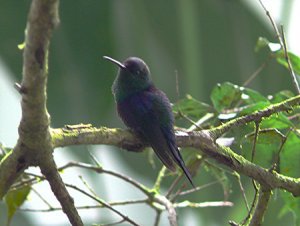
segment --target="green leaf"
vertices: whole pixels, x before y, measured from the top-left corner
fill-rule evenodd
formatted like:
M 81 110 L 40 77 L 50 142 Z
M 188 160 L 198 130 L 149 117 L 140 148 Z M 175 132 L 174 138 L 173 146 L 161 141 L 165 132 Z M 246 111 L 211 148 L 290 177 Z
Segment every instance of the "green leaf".
M 300 225 L 300 219 L 299 215 L 300 211 L 300 198 L 298 197 L 294 197 L 291 193 L 284 191 L 280 191 L 281 196 L 283 199 L 285 204 L 284 205 L 281 209 L 279 216 L 280 217 L 288 213 L 288 212 L 292 212 L 296 223 L 294 224 L 296 225 Z
M 10 153 L 12 150 L 12 148 L 5 147 L 1 142 L 0 144 L 0 160 L 1 162 L 2 158 L 5 158 L 9 153 L 10 155 Z
M 288 52 L 288 55 L 294 71 L 296 74 L 300 75 L 300 57 L 290 52 Z M 288 64 L 286 60 L 284 51 L 280 50 L 281 51 L 277 51 L 275 55 L 276 57 L 277 62 L 282 65 L 289 70 Z
M 203 159 L 201 155 L 195 154 L 197 155 L 189 156 L 191 157 L 187 160 L 189 161 L 185 160 L 186 164 L 187 167 L 192 176 L 192 177 L 196 177 L 194 176 L 201 171 L 199 170 L 202 165 Z
M 232 109 L 238 106 L 245 106 L 251 104 L 256 104 L 259 102 L 264 102 L 268 103 L 269 102 L 267 98 L 262 95 L 258 92 L 248 88 L 238 86 L 228 82 L 222 84 L 218 84 L 214 88 L 211 94 L 211 99 L 215 108 L 220 112 L 227 109 Z
M 25 46 L 25 42 L 22 43 L 17 45 L 18 49 L 20 50 L 24 50 L 26 45 Z
M 295 96 L 293 92 L 289 90 L 283 90 L 277 93 L 273 96 L 271 96 L 270 101 L 273 103 L 278 103 L 294 96 Z
M 248 88 L 240 87 L 240 88 L 242 91 L 242 98 L 245 103 L 250 104 L 260 102 L 269 102 L 268 99 L 258 92 L 254 90 Z
M 225 201 L 227 199 L 231 191 L 231 185 L 229 179 L 226 174 L 224 170 L 206 161 L 204 164 L 205 168 L 211 175 L 217 179 L 217 180 L 221 185 L 223 189 L 224 197 Z
M 261 110 L 271 105 L 270 104 L 269 102 L 258 102 L 254 104 L 250 104 L 244 107 L 242 110 L 239 115 L 240 115 L 240 116 L 249 114 L 254 112 L 257 111 Z
M 292 132 L 290 132 L 281 152 L 280 159 L 280 173 L 281 173 L 288 176 L 296 178 L 300 177 L 300 154 L 299 150 L 300 144 L 300 138 L 296 133 Z
M 274 114 L 267 118 L 264 118 L 260 126 L 262 127 L 260 128 L 269 128 L 284 129 L 289 128 L 294 126 L 293 124 L 284 113 L 280 112 L 275 114 Z
M 278 63 L 282 65 L 289 70 L 288 64 L 285 57 L 285 53 L 281 48 L 280 44 L 278 43 L 273 43 L 271 42 L 267 39 L 263 37 L 259 37 L 255 47 L 255 52 L 257 52 L 263 48 L 268 47 L 271 53 L 275 53 L 275 56 Z M 296 74 L 300 75 L 300 57 L 291 52 L 288 52 L 288 55 L 294 71 Z
M 257 52 L 264 48 L 268 46 L 269 40 L 263 37 L 259 37 L 256 43 L 255 48 L 255 52 Z
M 229 109 L 235 107 L 235 106 L 241 98 L 242 91 L 241 91 L 239 86 L 233 84 L 228 82 L 226 82 L 222 84 L 217 84 L 214 88 L 210 96 L 214 106 L 217 111 L 221 112 L 226 109 Z
M 254 160 L 255 163 L 261 166 L 268 168 L 273 164 L 274 154 L 276 154 L 279 150 L 284 137 L 285 136 L 281 134 L 281 132 L 275 129 L 266 129 L 268 130 L 263 130 L 259 132 L 258 137 L 256 142 L 256 146 Z M 249 160 L 251 159 L 252 153 L 253 144 L 254 144 L 255 135 L 256 134 L 253 133 L 246 135 L 243 141 L 242 142 L 242 155 L 248 159 Z
M 9 225 L 17 209 L 23 204 L 27 197 L 30 192 L 31 188 L 30 186 L 25 186 L 19 189 L 15 190 L 13 190 L 8 192 L 5 197 L 5 201 L 7 208 L 7 225 Z
M 181 112 L 185 115 L 189 116 L 189 117 L 198 119 L 202 117 L 208 113 L 209 112 L 213 112 L 213 108 L 209 105 L 205 103 L 199 101 L 193 98 L 192 96 L 188 95 L 183 99 L 179 100 L 178 102 L 173 105 L 173 111 L 176 112 Z
M 270 42 L 267 38 L 263 37 L 259 37 L 256 44 L 255 48 L 255 52 L 257 52 L 266 47 L 268 47 L 271 52 L 275 52 L 279 50 L 280 50 L 281 47 L 279 43 L 274 43 Z

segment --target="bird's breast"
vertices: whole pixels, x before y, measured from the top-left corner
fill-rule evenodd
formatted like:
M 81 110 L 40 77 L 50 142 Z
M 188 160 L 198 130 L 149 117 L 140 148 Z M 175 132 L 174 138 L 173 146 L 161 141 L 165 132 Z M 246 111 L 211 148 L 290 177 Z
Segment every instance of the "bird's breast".
M 140 94 L 135 94 L 128 97 L 122 100 L 117 102 L 117 110 L 119 115 L 123 121 L 126 125 L 127 126 L 134 129 L 138 128 L 149 115 L 153 110 L 153 103 L 149 97 L 142 93 L 138 93 Z

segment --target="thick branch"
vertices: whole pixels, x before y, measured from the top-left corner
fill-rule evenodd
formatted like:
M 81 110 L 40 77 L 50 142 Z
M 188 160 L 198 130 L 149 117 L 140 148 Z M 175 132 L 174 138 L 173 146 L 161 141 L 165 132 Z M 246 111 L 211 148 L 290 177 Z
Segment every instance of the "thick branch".
M 239 126 L 252 121 L 257 121 L 276 113 L 282 111 L 289 111 L 294 107 L 299 105 L 300 101 L 300 96 L 296 96 L 280 103 L 272 105 L 265 109 L 246 116 L 241 117 L 228 122 L 219 127 L 209 130 L 204 130 L 197 132 L 187 132 L 177 131 L 177 142 L 180 147 L 193 147 L 200 150 L 208 156 L 227 166 L 233 170 L 257 180 L 260 184 L 266 188 L 271 189 L 278 188 L 286 190 L 290 192 L 295 196 L 300 196 L 300 180 L 282 175 L 274 171 L 271 171 L 254 164 L 247 160 L 243 157 L 235 153 L 229 148 L 220 146 L 215 143 L 215 138 L 228 131 L 230 128 Z M 144 143 L 128 131 L 119 129 L 111 129 L 103 127 L 99 128 L 89 126 L 80 125 L 78 126 L 67 126 L 66 128 L 54 129 L 51 130 L 52 139 L 54 147 L 63 147 L 71 145 L 88 144 L 104 144 L 113 145 L 133 151 L 140 151 L 145 145 Z
M 47 60 L 50 38 L 53 30 L 58 21 L 58 0 L 41 1 L 35 0 L 31 4 L 26 31 L 25 46 L 23 57 L 24 61 L 23 66 L 23 79 L 19 91 L 22 96 L 21 106 L 22 108 L 22 116 L 19 128 L 19 139 L 12 153 L 5 158 L 1 163 L 0 168 L 0 198 L 3 197 L 11 185 L 26 168 L 30 165 L 36 165 L 41 150 L 48 151 L 52 151 L 51 139 L 49 131 L 49 126 L 50 122 L 46 107 Z
M 130 131 L 117 128 L 111 128 L 103 127 L 97 128 L 90 125 L 85 126 L 79 125 L 81 126 L 75 126 L 63 128 L 51 129 L 52 141 L 54 148 L 59 147 L 64 147 L 72 145 L 93 144 L 104 144 L 117 146 L 126 149 L 130 149 L 133 151 L 136 149 L 130 147 L 144 147 L 145 145 L 135 136 Z
M 291 177 L 285 176 L 274 171 L 271 171 L 253 163 L 247 160 L 243 157 L 235 153 L 229 148 L 220 146 L 216 144 L 211 140 L 209 142 L 209 136 L 204 134 L 205 131 L 200 133 L 195 131 L 193 134 L 189 134 L 188 140 L 182 140 L 185 142 L 179 143 L 182 146 L 189 147 L 193 147 L 199 149 L 208 156 L 227 166 L 233 170 L 252 178 L 257 181 L 266 188 L 272 189 L 277 188 L 283 189 L 289 191 L 295 196 L 300 196 L 300 180 Z
M 156 201 L 164 206 L 165 206 L 166 209 L 168 213 L 168 218 L 170 225 L 171 226 L 178 226 L 177 220 L 177 216 L 175 208 L 173 204 L 165 197 L 158 194 L 156 194 L 154 198 L 155 200 Z
M 47 92 L 46 94 L 48 71 L 48 54 L 51 36 L 54 29 L 58 22 L 58 0 L 33 0 L 29 12 L 26 30 L 23 70 L 23 77 L 21 85 L 18 86 L 18 90 L 22 96 L 21 106 L 22 108 L 22 116 L 19 128 L 19 138 L 17 144 L 12 152 L 7 157 L 3 159 L 0 165 L 0 199 L 4 196 L 10 187 L 28 166 L 39 166 L 42 172 L 46 177 L 53 191 L 72 225 L 81 226 L 83 225 L 75 207 L 72 199 L 62 181 L 55 164 L 52 154 L 53 150 L 50 132 L 50 119 L 46 108 Z
M 263 189 L 265 188 L 261 186 L 259 191 L 259 195 L 257 204 L 256 204 L 254 213 L 250 221 L 249 226 L 258 226 L 262 225 L 263 219 L 264 216 L 267 209 L 268 205 L 272 192 L 268 189 Z
M 271 116 L 272 114 L 284 111 L 288 111 L 292 110 L 294 106 L 299 106 L 300 102 L 300 95 L 293 97 L 286 100 L 282 102 L 276 104 L 272 104 L 272 105 L 262 110 L 255 112 L 251 114 L 240 117 L 232 120 L 217 127 L 210 130 L 211 133 L 214 137 L 215 138 L 219 137 L 234 127 L 238 127 L 239 126 L 244 125 L 250 122 L 260 121 L 264 118 Z
M 51 187 L 51 189 L 57 199 L 60 203 L 65 214 L 67 215 L 71 225 L 76 226 L 83 226 L 83 223 L 79 215 L 75 206 L 73 198 L 71 197 L 66 189 L 65 185 L 58 171 L 52 155 L 48 156 L 45 156 L 45 161 L 41 162 L 40 165 L 41 171 L 44 176 L 45 176 Z

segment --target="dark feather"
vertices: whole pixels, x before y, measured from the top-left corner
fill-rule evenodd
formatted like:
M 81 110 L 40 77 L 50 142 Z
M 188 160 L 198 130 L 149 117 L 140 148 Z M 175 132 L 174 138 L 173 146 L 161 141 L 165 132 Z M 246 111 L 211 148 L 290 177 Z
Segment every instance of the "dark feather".
M 120 117 L 126 125 L 144 138 L 148 142 L 164 165 L 172 171 L 176 171 L 176 164 L 181 168 L 192 185 L 194 186 L 189 172 L 185 165 L 176 143 L 174 131 L 173 127 L 174 119 L 171 107 L 169 100 L 165 94 L 154 86 L 150 76 L 150 71 L 148 67 L 142 59 L 135 57 L 131 57 L 127 59 L 122 63 L 109 57 L 104 58 L 117 65 L 120 69 L 118 74 L 113 84 L 112 88 L 117 104 L 117 109 Z
M 172 171 L 176 171 L 175 163 L 181 168 L 192 185 L 194 186 L 190 174 L 187 169 L 180 153 L 176 145 L 175 136 L 173 128 L 173 117 L 170 104 L 168 99 L 164 93 L 154 87 L 149 87 L 149 89 L 140 92 L 136 95 L 131 96 L 118 103 L 118 112 L 125 124 L 143 137 L 148 142 L 164 165 Z

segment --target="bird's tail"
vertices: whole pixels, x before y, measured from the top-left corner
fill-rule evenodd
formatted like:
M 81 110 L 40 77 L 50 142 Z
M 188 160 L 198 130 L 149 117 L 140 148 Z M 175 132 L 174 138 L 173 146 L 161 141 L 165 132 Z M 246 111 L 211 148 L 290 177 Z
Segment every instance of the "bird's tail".
M 178 148 L 175 144 L 170 144 L 170 147 L 172 151 L 172 154 L 173 158 L 178 165 L 183 171 L 185 175 L 193 187 L 195 188 L 195 186 L 192 180 L 192 177 L 184 162 L 182 157 Z

